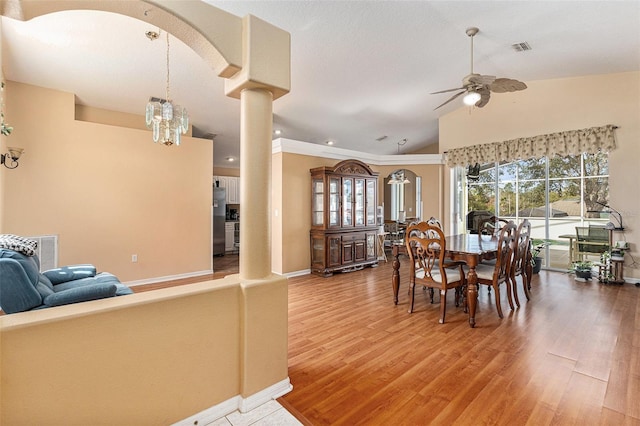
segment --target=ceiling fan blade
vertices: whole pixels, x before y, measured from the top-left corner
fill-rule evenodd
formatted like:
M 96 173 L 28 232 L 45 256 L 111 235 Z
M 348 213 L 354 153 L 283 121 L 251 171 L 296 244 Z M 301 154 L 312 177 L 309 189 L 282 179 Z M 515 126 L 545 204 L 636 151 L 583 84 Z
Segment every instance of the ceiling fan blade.
M 447 104 L 466 92 L 466 89 L 454 95 L 446 101 L 434 109 L 435 110 Z
M 483 107 L 489 102 L 490 98 L 490 93 L 489 87 L 485 85 L 485 86 L 476 90 L 481 96 L 481 98 L 475 105 L 476 107 L 481 108 Z
M 430 93 L 431 94 L 438 94 L 442 93 L 451 92 L 457 90 L 462 90 L 466 88 L 464 87 L 459 87 L 461 88 L 456 88 L 444 90 Z
M 473 84 L 478 85 L 489 85 L 493 83 L 496 79 L 496 76 L 486 75 L 474 74 L 470 74 L 470 75 L 466 77 L 467 81 Z
M 499 78 L 489 85 L 490 90 L 495 93 L 501 93 L 518 91 L 523 90 L 527 88 L 526 84 L 517 80 L 506 78 Z

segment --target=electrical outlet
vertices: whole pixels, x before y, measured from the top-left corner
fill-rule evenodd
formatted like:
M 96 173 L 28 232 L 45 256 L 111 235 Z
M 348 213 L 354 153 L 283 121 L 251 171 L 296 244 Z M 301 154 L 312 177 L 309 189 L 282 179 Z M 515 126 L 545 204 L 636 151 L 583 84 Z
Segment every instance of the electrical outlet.
M 131 261 L 134 263 L 135 263 L 138 261 L 138 257 L 137 254 L 133 254 L 131 257 Z

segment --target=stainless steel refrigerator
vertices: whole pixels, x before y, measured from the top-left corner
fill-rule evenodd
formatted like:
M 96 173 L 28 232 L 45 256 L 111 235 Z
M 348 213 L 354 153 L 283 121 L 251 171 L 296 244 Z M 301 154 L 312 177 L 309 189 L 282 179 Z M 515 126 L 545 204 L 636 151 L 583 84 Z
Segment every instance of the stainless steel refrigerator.
M 227 189 L 213 186 L 213 191 L 213 256 L 220 256 L 225 254 L 225 231 L 226 209 L 226 190 Z

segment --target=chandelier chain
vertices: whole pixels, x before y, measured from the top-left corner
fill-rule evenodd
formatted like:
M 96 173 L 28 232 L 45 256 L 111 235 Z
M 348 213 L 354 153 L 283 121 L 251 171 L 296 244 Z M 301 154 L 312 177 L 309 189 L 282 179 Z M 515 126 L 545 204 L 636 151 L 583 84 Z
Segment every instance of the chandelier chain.
M 167 71 L 166 92 L 166 100 L 169 101 L 170 99 L 169 95 L 170 81 L 169 59 L 170 51 L 169 37 L 169 33 L 167 30 L 166 33 L 167 44 L 166 61 Z

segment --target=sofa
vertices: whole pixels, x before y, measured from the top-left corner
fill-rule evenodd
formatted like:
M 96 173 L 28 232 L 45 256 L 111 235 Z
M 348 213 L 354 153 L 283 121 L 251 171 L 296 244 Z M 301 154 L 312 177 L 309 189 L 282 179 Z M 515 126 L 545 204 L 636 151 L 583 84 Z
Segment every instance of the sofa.
M 40 263 L 35 251 L 34 241 L 26 239 L 19 240 L 6 235 L 0 235 L 0 308 L 7 314 L 27 311 L 105 298 L 133 294 L 132 290 L 120 282 L 115 275 L 105 272 L 97 273 L 95 266 L 89 264 L 71 265 L 40 272 Z M 15 243 L 22 240 L 28 243 Z

